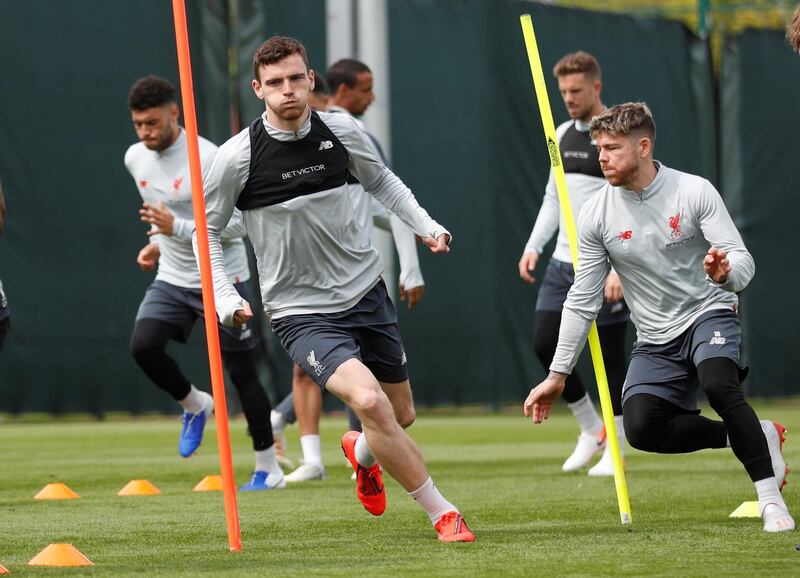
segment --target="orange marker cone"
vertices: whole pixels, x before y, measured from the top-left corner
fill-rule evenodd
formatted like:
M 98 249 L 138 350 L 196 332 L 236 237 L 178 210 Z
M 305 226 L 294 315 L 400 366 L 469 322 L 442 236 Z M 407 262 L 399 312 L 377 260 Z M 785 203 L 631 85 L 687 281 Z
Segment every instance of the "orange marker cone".
M 31 566 L 54 566 L 58 567 L 77 566 L 93 566 L 92 562 L 71 544 L 50 544 L 32 559 L 27 564 Z
M 7 574 L 9 574 L 10 573 L 8 569 L 6 568 L 1 564 L 0 565 L 0 575 Z
M 193 489 L 194 492 L 200 492 L 223 491 L 223 486 L 222 477 L 219 475 L 210 475 L 203 478 Z
M 48 484 L 34 496 L 34 499 L 41 500 L 75 499 L 81 497 L 66 485 L 62 483 L 51 483 Z
M 162 493 L 157 487 L 147 480 L 132 480 L 127 484 L 118 492 L 117 496 L 128 496 L 151 495 L 156 495 Z

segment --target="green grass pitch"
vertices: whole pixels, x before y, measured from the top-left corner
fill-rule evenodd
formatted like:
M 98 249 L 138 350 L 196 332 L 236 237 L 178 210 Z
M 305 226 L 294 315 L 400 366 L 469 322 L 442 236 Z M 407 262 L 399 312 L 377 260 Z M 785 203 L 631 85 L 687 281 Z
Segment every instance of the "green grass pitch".
M 758 519 L 729 519 L 728 514 L 743 501 L 755 499 L 752 484 L 729 450 L 706 451 L 684 456 L 651 455 L 627 449 L 627 471 L 634 524 L 631 530 L 620 525 L 613 481 L 560 473 L 560 464 L 572 448 L 578 431 L 561 407 L 546 425 L 535 427 L 520 415 L 421 415 L 410 431 L 421 447 L 437 486 L 461 509 L 478 538 L 475 544 L 440 545 L 424 513 L 387 476 L 388 508 L 382 518 L 371 517 L 358 502 L 337 442 L 346 425 L 344 419 L 325 418 L 322 425 L 323 450 L 330 480 L 271 492 L 238 495 L 243 547 L 241 554 L 228 552 L 222 493 L 197 494 L 190 490 L 205 475 L 218 472 L 213 424 L 199 453 L 186 461 L 177 455 L 178 420 L 169 419 L 96 422 L 0 423 L 0 562 L 16 576 L 193 576 L 197 575 L 350 576 L 725 576 L 792 575 L 800 569 L 800 532 L 766 536 Z M 50 543 L 72 543 L 96 564 L 90 568 L 32 568 L 25 563 Z M 789 429 L 787 462 L 800 464 L 800 406 L 795 401 L 755 405 L 759 416 L 782 420 Z M 242 419 L 231 422 L 237 484 L 245 483 L 253 464 Z M 79 500 L 34 501 L 32 496 L 48 482 L 64 482 L 81 495 Z M 147 478 L 163 491 L 159 496 L 121 498 L 115 493 L 131 479 Z M 798 515 L 798 484 L 791 477 L 785 495 L 791 510 Z M 296 458 L 299 451 L 296 428 L 289 428 L 289 456 Z

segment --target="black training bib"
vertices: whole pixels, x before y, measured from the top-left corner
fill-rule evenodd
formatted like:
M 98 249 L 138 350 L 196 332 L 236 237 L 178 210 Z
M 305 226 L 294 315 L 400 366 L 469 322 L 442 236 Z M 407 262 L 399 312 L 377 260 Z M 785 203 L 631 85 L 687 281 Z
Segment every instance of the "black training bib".
M 308 135 L 301 140 L 284 142 L 271 137 L 266 130 L 261 116 L 250 125 L 251 155 L 249 177 L 236 203 L 238 209 L 245 210 L 274 205 L 298 197 L 336 188 L 346 183 L 349 177 L 349 155 L 344 146 L 315 111 L 311 111 L 311 129 Z

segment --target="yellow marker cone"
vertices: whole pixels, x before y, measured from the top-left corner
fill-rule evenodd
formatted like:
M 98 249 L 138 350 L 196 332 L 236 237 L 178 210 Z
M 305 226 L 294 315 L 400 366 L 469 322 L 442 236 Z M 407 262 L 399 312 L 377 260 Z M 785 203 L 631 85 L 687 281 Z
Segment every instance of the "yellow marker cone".
M 8 574 L 11 572 L 1 564 L 0 565 L 0 575 L 7 574 Z
M 745 501 L 731 513 L 729 517 L 736 518 L 758 518 L 760 515 L 757 501 Z
M 221 475 L 210 475 L 203 478 L 193 489 L 194 492 L 200 492 L 223 491 L 223 484 Z
M 27 564 L 31 566 L 53 566 L 57 567 L 78 566 L 93 566 L 92 562 L 71 544 L 50 544 L 32 559 Z
M 132 480 L 127 484 L 118 492 L 117 496 L 128 496 L 151 495 L 156 495 L 162 493 L 157 487 L 147 480 Z
M 62 483 L 51 483 L 48 484 L 34 496 L 34 499 L 41 500 L 75 499 L 81 497 L 66 485 Z

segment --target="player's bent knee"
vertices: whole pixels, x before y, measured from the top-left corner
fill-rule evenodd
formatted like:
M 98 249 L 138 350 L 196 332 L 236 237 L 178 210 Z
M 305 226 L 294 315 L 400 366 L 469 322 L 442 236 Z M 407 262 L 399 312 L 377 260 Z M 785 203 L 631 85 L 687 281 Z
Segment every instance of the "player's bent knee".
M 140 365 L 146 364 L 163 353 L 162 349 L 153 343 L 143 339 L 137 339 L 135 334 L 130 341 L 130 349 L 133 356 L 137 363 Z
M 366 387 L 353 394 L 351 406 L 361 418 L 362 415 L 378 418 L 390 407 L 388 399 L 382 391 L 376 387 Z
M 718 414 L 723 415 L 728 411 L 747 403 L 741 388 L 737 382 L 731 379 L 720 378 L 711 380 L 704 385 L 704 390 L 709 403 Z
M 293 381 L 310 380 L 310 378 L 305 371 L 297 364 L 293 364 L 293 368 L 292 375 Z
M 648 452 L 658 452 L 658 433 L 653 430 L 646 421 L 639 416 L 632 415 L 632 412 L 624 412 L 623 417 L 625 433 L 626 438 L 629 444 L 636 449 Z
M 712 407 L 723 403 L 730 394 L 730 384 L 723 379 L 713 379 L 704 384 L 704 391 L 709 402 Z
M 399 411 L 395 410 L 395 415 L 398 422 L 401 427 L 405 429 L 411 426 L 414 422 L 416 418 L 416 413 L 415 409 L 412 404 L 412 406 L 404 408 L 398 412 Z

